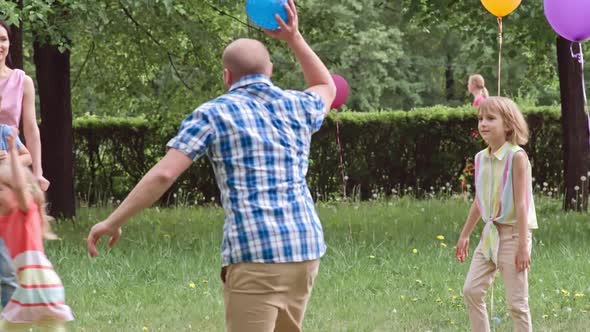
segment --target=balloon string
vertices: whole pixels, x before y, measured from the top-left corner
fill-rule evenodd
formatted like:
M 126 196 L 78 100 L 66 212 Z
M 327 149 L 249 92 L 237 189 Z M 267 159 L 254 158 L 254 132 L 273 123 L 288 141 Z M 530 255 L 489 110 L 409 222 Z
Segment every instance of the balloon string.
M 502 26 L 502 18 L 498 16 L 497 20 L 498 24 L 498 42 L 499 46 L 498 61 L 498 86 L 497 95 L 500 96 L 501 94 L 501 68 L 502 40 L 502 33 L 503 35 Z
M 587 98 L 585 89 L 584 68 L 584 64 L 583 51 L 582 46 L 580 42 L 578 42 L 579 53 L 575 54 L 573 52 L 573 41 L 570 45 L 570 51 L 572 55 L 572 57 L 576 58 L 580 64 L 580 70 L 582 86 L 583 97 L 584 99 L 584 104 L 587 105 Z
M 590 114 L 588 111 L 587 98 L 585 89 L 584 66 L 583 52 L 581 43 L 578 42 L 579 53 L 574 53 L 573 48 L 574 42 L 570 42 L 570 51 L 572 58 L 576 59 L 580 64 L 580 71 L 582 86 L 582 91 L 584 102 L 584 106 L 586 114 L 587 114 L 589 131 L 590 133 Z M 590 144 L 590 137 L 589 139 L 589 146 Z
M 499 48 L 498 53 L 498 86 L 497 95 L 500 96 L 501 94 L 501 60 L 502 60 L 501 56 L 502 52 L 503 30 L 502 21 L 502 17 L 497 17 L 498 27 L 498 44 Z M 490 316 L 492 320 L 494 316 L 494 288 L 492 284 L 490 303 Z M 491 325 L 493 326 L 495 332 L 495 325 Z
M 336 109 L 336 137 L 337 143 L 339 150 L 339 160 L 342 180 L 343 186 L 343 196 L 345 199 L 347 195 L 346 190 L 346 178 L 344 165 L 343 158 L 343 150 L 342 145 L 340 140 L 339 119 L 338 112 Z

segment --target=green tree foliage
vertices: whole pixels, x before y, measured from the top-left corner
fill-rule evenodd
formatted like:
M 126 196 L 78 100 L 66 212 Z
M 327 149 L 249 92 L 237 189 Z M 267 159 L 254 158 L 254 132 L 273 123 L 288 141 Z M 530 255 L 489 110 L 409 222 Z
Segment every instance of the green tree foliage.
M 261 39 L 270 47 L 275 68 L 274 82 L 289 88 L 304 88 L 304 82 L 298 66 L 285 46 L 269 39 L 259 29 L 249 26 L 242 1 L 210 0 L 196 1 L 176 0 L 30 0 L 21 11 L 10 1 L 0 2 L 0 16 L 13 23 L 23 19 L 26 31 L 34 30 L 45 39 L 70 50 L 72 55 L 72 95 L 75 114 L 117 115 L 122 116 L 145 114 L 155 121 L 171 118 L 178 119 L 204 101 L 223 92 L 220 56 L 225 46 L 237 37 L 251 37 Z M 346 77 L 351 86 L 351 95 L 347 107 L 357 110 L 396 108 L 407 109 L 438 104 L 455 105 L 468 103 L 470 99 L 466 91 L 466 77 L 475 72 L 483 73 L 491 94 L 496 94 L 497 64 L 497 20 L 477 2 L 462 0 L 299 0 L 300 26 L 306 38 L 332 71 Z M 555 64 L 555 35 L 544 18 L 541 2 L 527 1 L 504 20 L 504 40 L 502 82 L 502 94 L 532 103 L 554 104 L 559 98 Z M 30 54 L 30 45 L 25 45 L 25 54 Z M 63 12 L 56 13 L 54 8 L 63 8 Z

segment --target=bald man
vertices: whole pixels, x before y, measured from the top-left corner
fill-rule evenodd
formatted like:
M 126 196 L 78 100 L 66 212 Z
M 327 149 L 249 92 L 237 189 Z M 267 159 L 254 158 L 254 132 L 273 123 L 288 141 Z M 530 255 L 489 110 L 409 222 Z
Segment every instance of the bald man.
M 223 78 L 227 93 L 200 106 L 185 119 L 178 134 L 168 142 L 169 151 L 142 179 L 123 202 L 107 219 L 95 225 L 88 236 L 88 248 L 92 257 L 98 255 L 96 244 L 103 235 L 110 236 L 110 246 L 114 245 L 121 235 L 121 227 L 136 213 L 152 205 L 195 160 L 206 154 L 213 165 L 225 215 L 225 221 L 221 257 L 227 332 L 244 332 L 301 331 L 305 310 L 319 266 L 319 260 L 326 250 L 322 228 L 305 178 L 308 166 L 311 135 L 319 129 L 335 95 L 335 86 L 327 69 L 299 32 L 296 8 L 292 0 L 286 5 L 288 24 L 276 16 L 281 29 L 276 31 L 266 31 L 268 35 L 286 42 L 301 65 L 308 88 L 304 91 L 284 90 L 274 85 L 270 79 L 273 67 L 266 47 L 258 41 L 250 39 L 239 39 L 231 43 L 223 53 Z

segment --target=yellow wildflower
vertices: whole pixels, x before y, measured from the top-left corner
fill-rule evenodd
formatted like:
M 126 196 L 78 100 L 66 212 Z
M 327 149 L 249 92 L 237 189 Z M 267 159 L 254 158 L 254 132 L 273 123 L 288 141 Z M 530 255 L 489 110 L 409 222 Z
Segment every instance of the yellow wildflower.
M 436 238 L 439 240 L 441 240 L 441 241 L 445 239 L 446 238 L 442 235 L 438 235 Z

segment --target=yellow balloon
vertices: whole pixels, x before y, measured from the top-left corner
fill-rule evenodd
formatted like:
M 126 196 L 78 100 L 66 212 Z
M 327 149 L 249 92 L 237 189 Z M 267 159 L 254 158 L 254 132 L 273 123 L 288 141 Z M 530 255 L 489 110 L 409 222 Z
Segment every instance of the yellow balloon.
M 484 7 L 491 13 L 497 17 L 503 17 L 513 12 L 520 4 L 522 0 L 481 0 Z

